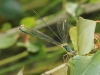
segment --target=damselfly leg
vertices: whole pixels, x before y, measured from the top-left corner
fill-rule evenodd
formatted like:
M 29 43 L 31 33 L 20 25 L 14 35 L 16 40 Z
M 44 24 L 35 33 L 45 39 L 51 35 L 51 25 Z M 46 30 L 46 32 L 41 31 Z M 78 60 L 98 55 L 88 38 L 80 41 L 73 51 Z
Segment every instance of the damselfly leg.
M 72 51 L 73 52 L 67 52 L 67 54 L 64 54 L 63 57 L 64 62 L 69 62 L 67 61 L 71 58 L 74 59 L 72 57 L 76 55 L 76 52 Z

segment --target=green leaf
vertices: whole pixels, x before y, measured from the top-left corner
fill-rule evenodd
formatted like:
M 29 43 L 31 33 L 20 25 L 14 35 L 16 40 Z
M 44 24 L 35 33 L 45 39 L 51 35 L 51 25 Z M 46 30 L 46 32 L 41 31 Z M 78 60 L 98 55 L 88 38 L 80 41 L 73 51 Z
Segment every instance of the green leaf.
M 84 8 L 80 7 L 80 6 L 79 4 L 76 10 L 76 18 L 83 14 L 85 10 Z
M 78 34 L 78 54 L 83 55 L 87 54 L 93 49 L 94 45 L 94 34 L 96 25 L 96 21 L 85 19 L 84 19 L 81 17 L 79 17 L 79 21 L 78 19 L 76 26 L 77 24 Z
M 35 18 L 33 17 L 25 17 L 27 18 L 23 18 L 20 23 L 20 24 L 24 24 L 24 25 L 29 27 L 33 27 L 34 24 L 35 26 Z
M 72 3 L 70 2 L 66 4 L 66 10 L 71 16 L 75 17 L 76 15 L 76 10 L 78 6 L 78 4 L 76 3 Z
M 78 51 L 77 40 L 77 34 L 78 36 L 77 31 L 77 27 L 76 26 L 71 28 L 70 27 L 69 33 L 73 46 L 74 46 L 74 50 Z
M 1 29 L 3 31 L 5 31 L 13 27 L 12 26 L 10 23 L 4 23 Z
M 31 52 L 35 53 L 35 52 L 39 51 L 39 47 L 35 45 L 30 42 L 26 42 L 25 44 L 28 51 Z
M 69 63 L 70 69 L 70 75 L 100 75 L 100 49 L 95 55 L 89 56 L 75 56 L 72 60 L 71 59 Z
M 35 52 L 39 51 L 39 47 L 35 45 L 28 41 L 29 42 L 23 42 L 25 43 L 21 42 L 18 42 L 17 45 L 18 46 L 26 47 L 27 49 L 27 51 L 35 53 Z
M 18 34 L 12 34 L 14 35 L 1 36 L 0 39 L 0 49 L 4 49 L 9 47 L 15 44 L 18 38 Z
M 67 2 L 66 7 L 67 14 L 68 13 L 75 19 L 77 19 L 78 16 L 84 13 L 84 8 L 80 7 L 81 6 L 77 3 L 73 2 Z

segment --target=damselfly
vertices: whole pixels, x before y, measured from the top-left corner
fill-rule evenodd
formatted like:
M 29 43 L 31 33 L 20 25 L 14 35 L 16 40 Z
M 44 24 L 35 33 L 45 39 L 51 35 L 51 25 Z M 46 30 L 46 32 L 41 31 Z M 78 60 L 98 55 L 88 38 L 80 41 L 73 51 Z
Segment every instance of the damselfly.
M 23 32 L 27 34 L 29 34 L 33 36 L 35 36 L 43 40 L 50 42 L 63 48 L 64 48 L 67 53 L 67 57 L 69 57 L 66 59 L 70 59 L 69 58 L 74 56 L 75 54 L 76 56 L 76 51 L 71 49 L 69 45 L 67 43 L 67 35 L 68 31 L 67 30 L 69 29 L 65 29 L 68 27 L 67 26 L 66 20 L 61 20 L 63 21 L 59 21 L 57 25 L 57 29 L 61 38 L 61 39 L 57 36 L 53 30 L 48 26 L 51 31 L 59 38 L 62 43 L 60 43 L 56 41 L 50 37 L 39 31 L 35 29 L 26 27 L 23 25 L 22 25 L 18 28 Z M 43 19 L 41 20 L 47 25 L 43 20 Z M 35 13 L 39 16 L 36 12 Z

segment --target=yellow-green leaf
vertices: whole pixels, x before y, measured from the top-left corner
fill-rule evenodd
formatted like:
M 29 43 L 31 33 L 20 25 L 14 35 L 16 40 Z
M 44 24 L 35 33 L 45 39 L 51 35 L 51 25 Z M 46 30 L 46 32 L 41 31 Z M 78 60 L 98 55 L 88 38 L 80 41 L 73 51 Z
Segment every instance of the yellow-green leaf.
M 33 26 L 35 23 L 35 18 L 33 17 L 25 17 L 27 18 L 23 18 L 20 23 L 21 24 L 23 24 L 30 27 L 34 27 Z
M 84 19 L 81 17 L 79 17 L 79 21 L 78 19 L 76 26 L 77 24 L 78 34 L 78 51 L 80 55 L 84 55 L 89 53 L 92 49 L 94 46 L 94 34 L 96 25 L 96 21 L 85 19 Z
M 71 28 L 70 27 L 69 33 L 72 43 L 74 47 L 74 50 L 78 51 L 77 40 L 77 27 L 76 26 Z

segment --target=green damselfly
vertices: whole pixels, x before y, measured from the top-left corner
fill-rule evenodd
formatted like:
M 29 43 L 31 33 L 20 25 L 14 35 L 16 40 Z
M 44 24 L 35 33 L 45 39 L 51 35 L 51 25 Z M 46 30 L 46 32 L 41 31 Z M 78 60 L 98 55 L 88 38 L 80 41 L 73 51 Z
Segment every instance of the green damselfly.
M 27 34 L 29 34 L 33 36 L 35 36 L 43 40 L 53 43 L 53 44 L 57 45 L 65 49 L 66 52 L 67 52 L 67 56 L 68 58 L 73 57 L 74 55 L 76 55 L 76 51 L 71 49 L 70 46 L 67 44 L 67 33 L 69 32 L 67 31 L 68 29 L 66 29 L 67 28 L 67 23 L 66 23 L 66 20 L 62 20 L 58 22 L 58 24 L 57 24 L 57 30 L 58 30 L 60 37 L 58 37 L 55 32 L 45 23 L 44 20 L 34 11 L 41 18 L 42 21 L 47 25 L 48 28 L 51 30 L 58 38 L 62 42 L 60 43 L 54 40 L 54 39 L 35 29 L 26 27 L 24 25 L 21 25 L 19 28 L 23 32 Z M 61 37 L 61 38 L 60 38 Z

